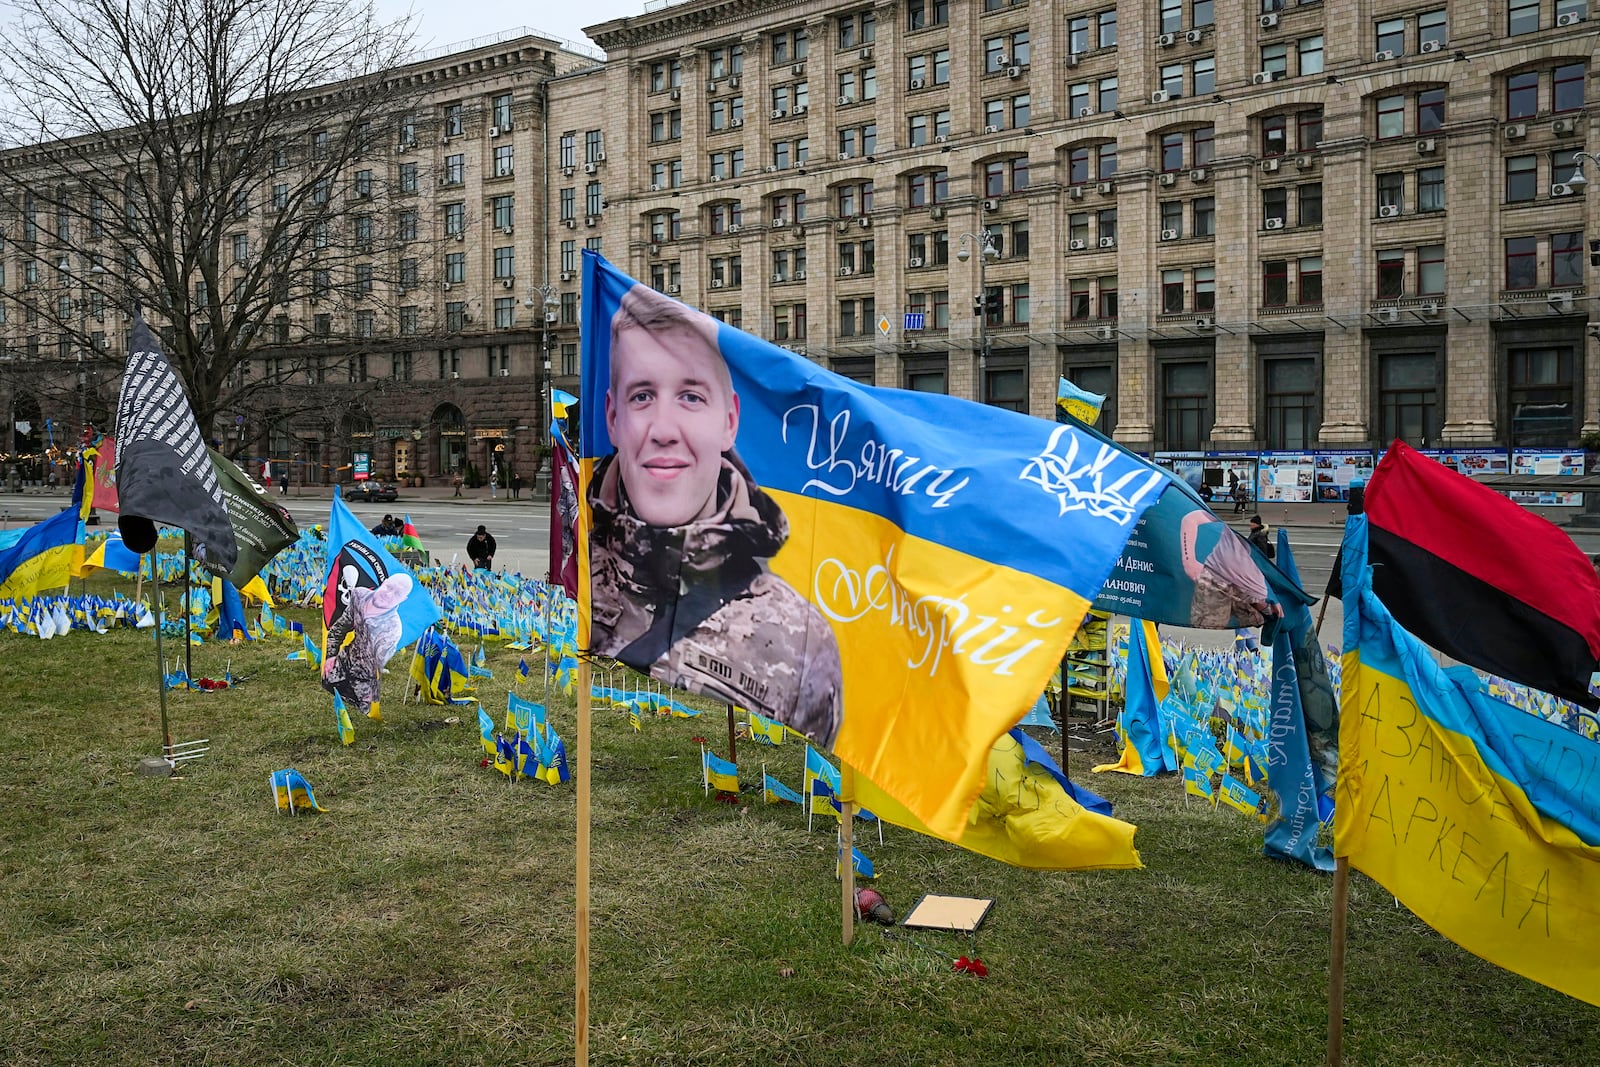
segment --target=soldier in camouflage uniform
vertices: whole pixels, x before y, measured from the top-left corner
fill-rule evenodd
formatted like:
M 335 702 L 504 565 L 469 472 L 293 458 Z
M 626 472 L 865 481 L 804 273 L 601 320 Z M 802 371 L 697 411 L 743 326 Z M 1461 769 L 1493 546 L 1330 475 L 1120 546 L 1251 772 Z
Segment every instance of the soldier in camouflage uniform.
M 627 293 L 613 322 L 610 389 L 606 399 L 607 429 L 618 451 L 599 463 L 589 493 L 593 517 L 590 547 L 592 605 L 591 652 L 612 657 L 674 685 L 758 711 L 831 748 L 842 716 L 842 671 L 835 635 L 815 607 L 765 565 L 788 538 L 788 522 L 776 502 L 759 488 L 732 448 L 738 421 L 738 400 L 715 340 L 715 323 L 641 285 Z

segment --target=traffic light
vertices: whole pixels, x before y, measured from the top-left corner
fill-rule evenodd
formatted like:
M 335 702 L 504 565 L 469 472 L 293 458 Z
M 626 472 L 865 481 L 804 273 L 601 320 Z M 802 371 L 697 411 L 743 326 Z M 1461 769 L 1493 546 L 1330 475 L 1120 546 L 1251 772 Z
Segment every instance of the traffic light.
M 985 297 L 985 308 L 986 318 L 993 323 L 1003 321 L 1004 314 L 1003 297 L 1003 290 L 997 286 L 987 290 Z
M 1594 267 L 1600 267 L 1600 239 L 1590 239 L 1588 242 L 1590 264 Z

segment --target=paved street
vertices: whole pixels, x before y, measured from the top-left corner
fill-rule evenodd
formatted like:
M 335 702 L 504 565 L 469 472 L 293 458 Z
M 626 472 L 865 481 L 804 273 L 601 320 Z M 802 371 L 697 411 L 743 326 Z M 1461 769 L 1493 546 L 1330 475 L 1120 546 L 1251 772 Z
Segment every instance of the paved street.
M 398 501 L 386 504 L 353 503 L 351 510 L 370 528 L 385 514 L 410 515 L 432 556 L 442 562 L 465 563 L 465 542 L 482 522 L 498 541 L 497 567 L 542 577 L 548 569 L 548 504 L 542 486 L 537 498 L 525 488 L 519 501 L 508 500 L 502 492 L 493 500 L 486 489 L 466 490 L 460 499 L 447 487 L 402 490 Z M 1275 529 L 1281 524 L 1289 530 L 1291 545 L 1307 591 L 1320 597 L 1336 559 L 1344 515 L 1343 505 L 1263 505 L 1262 515 Z M 37 521 L 65 506 L 67 491 L 29 490 L 21 494 L 0 493 L 0 526 Z M 280 497 L 303 528 L 328 521 L 329 487 L 293 488 L 287 497 Z M 1207 631 L 1172 628 L 1164 632 L 1189 642 L 1218 647 L 1232 643 L 1232 631 Z M 1330 602 L 1322 634 L 1325 643 L 1338 644 L 1342 625 L 1341 604 Z M 1585 553 L 1600 553 L 1600 531 L 1567 530 Z M 1559 523 L 1579 510 L 1549 508 L 1539 512 Z M 1245 517 L 1224 513 L 1221 517 L 1246 532 Z

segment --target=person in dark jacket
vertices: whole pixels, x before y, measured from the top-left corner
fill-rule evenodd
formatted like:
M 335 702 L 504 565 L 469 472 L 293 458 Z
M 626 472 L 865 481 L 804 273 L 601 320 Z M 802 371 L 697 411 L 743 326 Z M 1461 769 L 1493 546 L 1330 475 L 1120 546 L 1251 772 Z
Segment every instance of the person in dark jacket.
M 484 525 L 479 525 L 475 533 L 467 543 L 467 551 L 475 569 L 493 570 L 493 558 L 497 548 L 495 538 L 488 533 Z
M 1250 532 L 1248 538 L 1249 542 L 1269 560 L 1275 560 L 1275 546 L 1270 536 L 1269 528 L 1263 521 L 1261 515 L 1257 514 L 1251 516 L 1249 522 Z

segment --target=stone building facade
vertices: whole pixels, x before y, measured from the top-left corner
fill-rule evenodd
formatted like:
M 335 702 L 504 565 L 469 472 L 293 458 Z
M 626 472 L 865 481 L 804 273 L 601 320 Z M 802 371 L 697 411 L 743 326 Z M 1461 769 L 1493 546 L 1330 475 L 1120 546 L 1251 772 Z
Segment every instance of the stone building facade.
M 392 116 L 392 129 L 374 130 L 371 155 L 357 166 L 382 188 L 380 233 L 413 232 L 416 244 L 378 248 L 372 260 L 391 259 L 369 301 L 292 298 L 283 305 L 247 374 L 278 383 L 218 417 L 214 432 L 221 449 L 252 468 L 298 484 L 351 480 L 358 452 L 367 455 L 373 477 L 445 480 L 470 471 L 485 479 L 497 468 L 531 482 L 541 467 L 548 436 L 548 388 L 576 386 L 575 363 L 564 378 L 557 353 L 577 348 L 575 305 L 563 310 L 547 268 L 545 207 L 551 195 L 545 118 L 550 80 L 597 63 L 598 57 L 523 31 L 487 41 L 395 71 L 412 101 Z M 40 225 L 36 241 L 6 240 L 0 252 L 0 304 L 0 372 L 0 409 L 21 432 L 0 451 L 33 458 L 74 443 L 84 422 L 105 430 L 114 407 L 132 309 L 73 290 L 69 278 L 50 273 L 57 254 L 66 262 L 104 253 L 88 244 L 87 207 L 53 232 Z M 53 303 L 57 287 L 96 318 L 72 336 L 42 336 L 37 314 L 22 315 L 33 288 Z M 274 208 L 273 178 L 236 221 L 240 248 L 259 248 L 263 220 Z M 28 149 L 0 158 L 7 175 L 27 180 Z M 42 479 L 49 466 L 25 461 L 25 475 Z M 356 190 L 346 210 L 372 213 Z M 76 376 L 76 391 L 59 389 L 60 380 Z M 405 256 L 437 259 L 408 268 Z M 308 275 L 320 264 L 306 261 L 296 268 Z
M 1592 198 L 1574 171 L 1595 138 L 1587 101 L 1595 34 L 1583 2 L 1552 0 L 1302 2 L 909 0 L 858 4 L 809 0 L 690 0 L 587 29 L 609 57 L 604 67 L 551 82 L 551 133 L 577 144 L 579 170 L 555 178 L 553 248 L 594 241 L 636 277 L 860 381 L 943 391 L 1048 416 L 1060 374 L 1107 394 L 1116 437 L 1144 449 L 1371 447 L 1398 436 L 1419 444 L 1572 446 L 1599 428 L 1600 362 L 1591 356 L 1587 242 Z M 584 174 L 583 144 L 603 144 L 605 161 Z
M 594 248 L 641 280 L 859 381 L 949 393 L 1049 416 L 1060 374 L 1109 396 L 1105 424 L 1126 444 L 1149 450 L 1379 447 L 1395 436 L 1420 444 L 1572 447 L 1600 429 L 1600 359 L 1590 355 L 1594 301 L 1588 291 L 1593 125 L 1587 101 L 1596 24 L 1576 0 L 1375 0 L 1222 4 L 1212 0 L 954 0 L 687 0 L 589 28 L 605 62 L 544 38 L 517 34 L 415 64 L 403 73 L 425 92 L 423 105 L 397 122 L 388 179 L 414 182 L 415 212 L 444 236 L 431 284 L 399 304 L 360 360 L 278 349 L 263 359 L 304 358 L 306 380 L 221 429 L 228 449 L 308 482 L 346 478 L 355 452 L 370 454 L 375 475 L 438 478 L 501 464 L 529 479 L 541 462 L 548 386 L 578 391 L 581 250 Z M 38 430 L 47 412 L 26 391 L 29 339 L 16 321 L 1 326 L 0 399 Z M 115 359 L 71 367 L 85 384 L 53 424 L 67 427 L 114 408 Z M 0 268 L 14 286 L 25 266 L 7 243 Z M 442 329 L 408 330 L 406 305 Z

